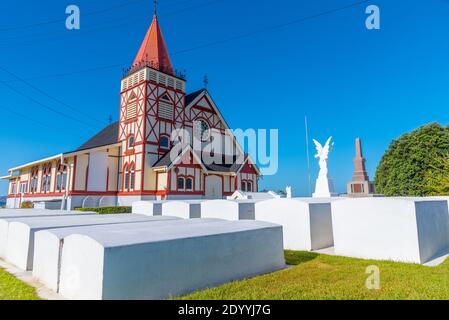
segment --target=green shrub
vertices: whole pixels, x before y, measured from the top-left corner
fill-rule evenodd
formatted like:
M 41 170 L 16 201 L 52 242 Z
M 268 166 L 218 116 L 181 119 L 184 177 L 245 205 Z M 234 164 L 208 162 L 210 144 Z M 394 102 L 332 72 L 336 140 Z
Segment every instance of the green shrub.
M 126 207 L 122 206 L 124 207 L 108 207 L 88 208 L 80 208 L 76 209 L 77 211 L 86 212 L 95 212 L 99 214 L 125 214 L 132 213 L 132 208 L 130 207 Z
M 23 209 L 32 209 L 34 206 L 32 202 L 30 201 L 26 201 L 22 202 L 20 207 Z
M 388 149 L 381 160 L 376 172 L 376 187 L 378 192 L 387 196 L 418 196 L 441 195 L 447 193 L 447 187 L 439 184 L 446 184 L 444 176 L 447 168 L 442 160 L 449 152 L 449 127 L 443 127 L 435 122 L 421 127 L 409 133 L 403 135 L 398 139 L 392 142 Z

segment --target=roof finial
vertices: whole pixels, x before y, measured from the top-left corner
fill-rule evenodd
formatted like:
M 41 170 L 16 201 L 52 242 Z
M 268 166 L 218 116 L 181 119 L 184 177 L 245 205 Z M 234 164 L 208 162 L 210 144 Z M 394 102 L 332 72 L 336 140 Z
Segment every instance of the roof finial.
M 204 88 L 207 89 L 208 89 L 209 79 L 208 80 L 208 75 L 206 74 L 205 73 L 203 81 L 204 85 Z
M 154 14 L 156 17 L 157 13 L 157 0 L 154 0 Z

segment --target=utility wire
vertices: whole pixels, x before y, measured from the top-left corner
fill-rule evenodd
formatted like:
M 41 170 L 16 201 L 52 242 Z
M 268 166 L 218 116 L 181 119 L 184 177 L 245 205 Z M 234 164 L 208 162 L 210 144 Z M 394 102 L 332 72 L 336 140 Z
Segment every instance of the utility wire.
M 32 84 L 25 80 L 20 77 L 19 76 L 0 65 L 0 70 L 1 70 L 8 74 L 12 76 L 21 82 L 25 83 L 28 86 L 50 99 L 58 103 L 75 112 L 83 114 L 88 118 L 97 122 L 103 125 L 106 125 L 106 122 L 93 118 L 92 116 L 78 109 L 71 106 L 59 99 L 52 96 L 46 92 L 38 88 Z
M 62 19 L 57 19 L 40 22 L 32 24 L 13 27 L 4 28 L 0 28 L 0 32 L 17 30 L 33 28 L 42 26 L 49 25 L 66 21 L 66 17 Z M 120 4 L 103 9 L 100 10 L 83 13 L 83 16 L 89 16 L 96 15 L 100 14 L 127 6 L 131 5 L 145 1 L 146 0 L 133 0 L 135 1 L 130 1 Z
M 18 90 L 7 83 L 3 82 L 2 85 L 8 88 L 21 96 L 22 96 L 36 104 L 46 109 L 59 115 L 69 119 L 90 127 L 92 127 L 92 125 L 79 119 L 68 114 L 62 112 L 58 110 L 40 102 L 32 97 Z

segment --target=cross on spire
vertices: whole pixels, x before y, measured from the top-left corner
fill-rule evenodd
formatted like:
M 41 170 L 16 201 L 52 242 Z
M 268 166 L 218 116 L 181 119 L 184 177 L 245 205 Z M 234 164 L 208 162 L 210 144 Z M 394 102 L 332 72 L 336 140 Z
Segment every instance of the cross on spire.
M 208 80 L 208 76 L 206 73 L 203 80 L 204 86 L 205 87 L 203 88 L 208 89 L 209 79 Z

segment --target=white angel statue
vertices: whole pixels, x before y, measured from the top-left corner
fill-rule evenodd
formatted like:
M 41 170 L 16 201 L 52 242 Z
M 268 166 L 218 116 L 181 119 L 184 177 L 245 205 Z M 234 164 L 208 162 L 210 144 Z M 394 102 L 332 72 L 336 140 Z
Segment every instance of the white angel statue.
M 327 177 L 328 173 L 327 163 L 328 159 L 328 156 L 334 145 L 334 143 L 331 144 L 332 137 L 330 137 L 327 141 L 324 147 L 320 144 L 317 140 L 313 139 L 314 144 L 316 145 L 317 153 L 314 158 L 319 158 L 319 165 L 320 169 L 319 176 L 323 176 Z
M 331 136 L 323 147 L 317 140 L 313 140 L 314 144 L 316 145 L 317 153 L 314 158 L 319 158 L 319 162 L 320 170 L 316 184 L 315 192 L 312 197 L 319 198 L 326 198 L 331 197 L 335 195 L 334 190 L 333 182 L 329 176 L 328 169 L 328 156 L 334 145 L 334 142 L 331 143 L 332 138 Z

